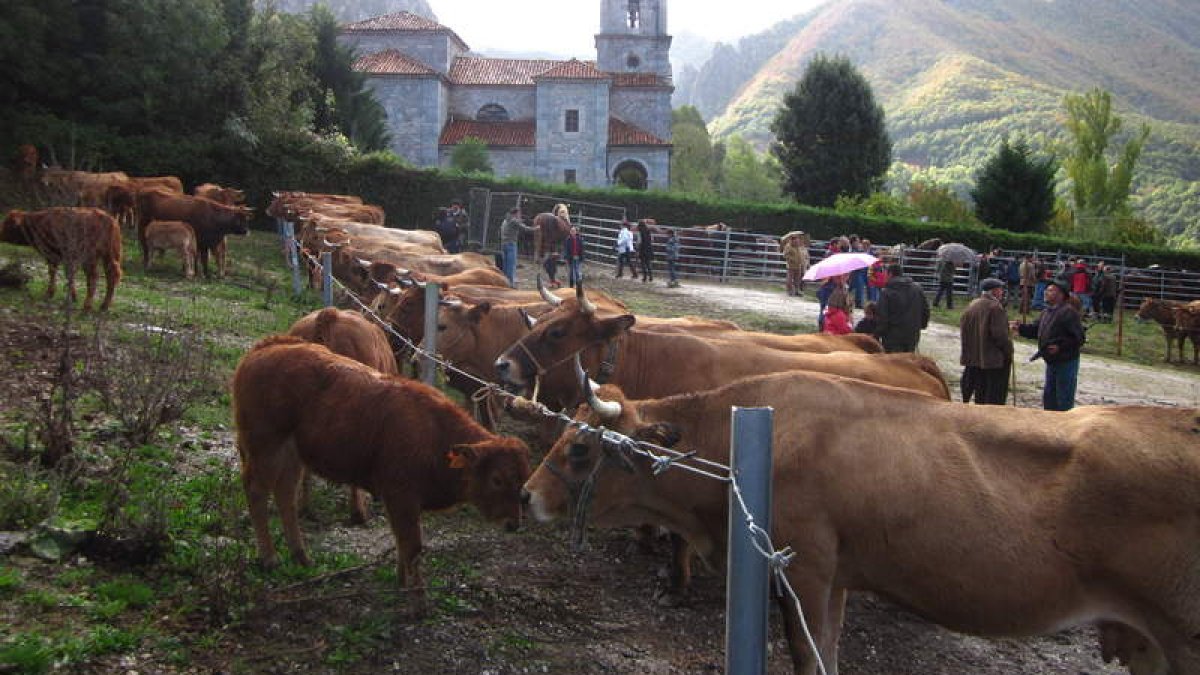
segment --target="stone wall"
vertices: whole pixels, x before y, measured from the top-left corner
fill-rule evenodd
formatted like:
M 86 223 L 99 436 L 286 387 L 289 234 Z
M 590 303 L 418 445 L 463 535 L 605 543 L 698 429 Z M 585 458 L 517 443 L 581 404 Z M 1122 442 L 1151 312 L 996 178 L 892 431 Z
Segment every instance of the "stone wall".
M 618 166 L 627 161 L 634 161 L 639 163 L 647 170 L 647 188 L 665 190 L 669 188 L 670 166 L 670 151 L 667 147 L 651 148 L 625 147 L 613 147 L 609 149 L 608 158 L 607 172 L 610 177 Z
M 639 127 L 666 141 L 671 141 L 671 92 L 668 88 L 654 87 L 614 87 L 611 93 L 612 114 L 616 117 Z
M 549 80 L 537 83 L 536 178 L 551 182 L 563 182 L 565 169 L 576 170 L 576 183 L 586 186 L 602 186 L 608 183 L 605 162 L 607 154 L 609 103 L 609 83 L 605 81 L 591 81 L 581 82 Z M 579 110 L 579 132 L 565 132 L 565 111 Z
M 534 87 L 474 86 L 455 86 L 450 93 L 450 114 L 459 119 L 475 119 L 480 108 L 488 104 L 499 104 L 509 112 L 509 119 L 513 121 L 534 119 L 536 115 L 536 91 Z
M 421 62 L 444 75 L 448 73 L 451 65 L 456 57 L 465 53 L 458 44 L 449 35 L 432 32 L 395 32 L 391 33 L 362 34 L 345 33 L 338 36 L 339 43 L 354 47 L 359 56 L 391 49 L 395 49 Z
M 448 103 L 445 85 L 435 77 L 418 78 L 402 77 L 371 77 L 366 80 L 366 84 L 374 89 L 377 99 L 387 113 L 392 151 L 418 167 L 438 166 L 438 140 L 445 122 Z

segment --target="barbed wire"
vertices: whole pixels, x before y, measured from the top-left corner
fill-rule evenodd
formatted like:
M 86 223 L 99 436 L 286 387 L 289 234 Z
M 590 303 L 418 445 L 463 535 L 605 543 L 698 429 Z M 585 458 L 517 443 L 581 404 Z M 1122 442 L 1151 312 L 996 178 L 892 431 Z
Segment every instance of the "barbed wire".
M 751 544 L 766 561 L 777 595 L 782 597 L 786 594 L 792 601 L 805 637 L 821 674 L 825 675 L 827 671 L 804 616 L 800 600 L 786 576 L 785 570 L 797 554 L 790 545 L 776 550 L 769 534 L 759 526 L 744 499 L 734 471 L 728 466 L 698 456 L 693 452 L 682 452 L 646 441 L 634 439 L 603 426 L 594 427 L 536 401 L 531 401 L 505 390 L 500 386 L 461 369 L 440 355 L 426 350 L 399 332 L 339 279 L 330 273 L 328 277 L 342 292 L 385 331 L 398 339 L 417 356 L 430 360 L 444 371 L 452 371 L 487 389 L 490 395 L 510 398 L 513 406 L 577 428 L 580 433 L 595 434 L 599 442 L 619 451 L 640 455 L 650 462 L 652 475 L 657 476 L 673 467 L 729 484 L 746 525 Z M 318 259 L 302 248 L 299 241 L 292 239 L 294 248 L 316 268 L 324 272 L 324 267 Z M 722 471 L 726 475 L 718 475 L 700 467 L 692 466 L 691 461 Z M 391 288 L 385 284 L 372 280 L 383 292 L 391 292 Z M 587 527 L 580 518 L 579 528 Z

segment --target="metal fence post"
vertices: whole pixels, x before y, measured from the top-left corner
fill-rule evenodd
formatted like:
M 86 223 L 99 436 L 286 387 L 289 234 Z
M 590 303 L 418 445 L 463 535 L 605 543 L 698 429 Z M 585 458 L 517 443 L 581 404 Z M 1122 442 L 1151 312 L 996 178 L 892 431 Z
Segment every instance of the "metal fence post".
M 291 270 L 292 274 L 292 283 L 294 296 L 299 296 L 301 293 L 301 283 L 299 269 L 300 265 L 294 237 L 294 224 L 290 221 L 283 220 L 281 224 L 282 237 L 288 266 Z
M 420 361 L 421 379 L 424 383 L 432 386 L 435 384 L 436 366 L 435 362 L 430 355 L 436 353 L 437 347 L 437 332 L 440 291 L 439 283 L 427 282 L 425 289 L 425 300 L 424 309 L 425 313 L 424 338 L 422 344 L 422 348 L 426 354 L 422 356 Z
M 765 674 L 768 618 L 769 571 L 767 561 L 755 546 L 735 493 L 730 490 L 726 630 L 726 672 L 735 675 Z M 732 410 L 731 469 L 746 506 L 758 527 L 770 532 L 773 415 L 773 409 L 768 407 L 746 408 L 734 406 Z
M 322 294 L 324 306 L 330 308 L 333 304 L 332 294 L 333 286 L 333 282 L 331 258 L 331 252 L 326 251 L 321 253 L 322 279 Z
M 730 253 L 731 231 L 727 229 L 724 233 L 725 237 L 725 243 L 723 255 L 722 268 L 720 279 L 721 283 L 728 281 Z

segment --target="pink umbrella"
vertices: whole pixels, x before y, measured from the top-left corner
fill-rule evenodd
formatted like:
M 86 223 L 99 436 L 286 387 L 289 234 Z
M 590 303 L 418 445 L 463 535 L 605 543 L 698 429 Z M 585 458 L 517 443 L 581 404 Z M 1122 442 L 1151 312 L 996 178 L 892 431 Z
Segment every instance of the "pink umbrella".
M 865 253 L 835 253 L 811 266 L 803 276 L 803 280 L 818 280 L 847 273 L 868 267 L 878 260 L 875 256 Z

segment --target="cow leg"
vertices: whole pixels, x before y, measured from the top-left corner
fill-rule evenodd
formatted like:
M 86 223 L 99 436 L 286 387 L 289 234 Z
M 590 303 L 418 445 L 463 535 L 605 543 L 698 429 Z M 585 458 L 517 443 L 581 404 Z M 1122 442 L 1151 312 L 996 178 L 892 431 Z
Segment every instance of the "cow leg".
M 211 277 L 209 266 L 208 257 L 209 252 L 208 248 L 204 246 L 200 246 L 198 249 L 200 264 L 203 270 L 206 279 L 210 279 Z
M 787 572 L 787 577 L 800 602 L 806 624 L 828 675 L 837 675 L 837 648 L 841 627 L 846 593 L 845 589 L 833 587 L 833 572 L 819 567 L 819 561 L 813 560 L 807 565 L 798 565 L 794 562 Z M 815 675 L 818 671 L 816 660 L 812 653 L 794 602 L 787 594 L 779 600 L 784 621 L 784 627 L 795 671 L 798 675 Z
M 93 305 L 98 278 L 97 262 L 94 257 L 84 267 L 87 289 L 86 299 L 83 307 L 85 311 L 90 311 Z
M 101 306 L 101 310 L 109 310 L 116 288 L 119 283 L 122 276 L 122 271 L 119 262 L 109 257 L 105 263 L 105 273 L 106 289 L 104 301 Z
M 284 536 L 294 561 L 305 566 L 312 565 L 310 560 L 299 525 L 300 489 L 306 472 L 292 443 L 289 451 L 280 455 L 280 462 L 273 486 L 273 490 L 277 508 L 280 514 Z
M 422 549 L 422 537 L 420 523 L 420 506 L 406 496 L 391 491 L 383 495 L 383 501 L 387 512 L 388 520 L 396 541 L 398 578 L 401 587 L 409 593 L 411 612 L 418 617 L 426 614 L 428 609 L 425 585 L 420 569 L 420 556 Z
M 348 491 L 350 510 L 350 523 L 353 525 L 362 525 L 368 522 L 369 518 L 369 495 L 364 491 L 356 487 L 350 487 Z
M 58 264 L 47 261 L 48 273 L 48 283 L 45 295 L 47 299 L 53 298 L 57 283 L 57 278 Z
M 679 534 L 670 532 L 671 552 L 670 571 L 668 588 L 658 599 L 659 604 L 665 606 L 677 606 L 683 602 L 690 588 L 692 577 L 692 549 L 689 543 Z
M 249 448 L 247 443 L 239 439 L 239 453 L 242 459 L 242 484 L 246 494 L 249 512 L 254 531 L 259 557 L 264 567 L 272 568 L 279 564 L 269 529 L 269 503 L 270 493 L 269 486 L 273 481 L 274 466 L 268 457 L 259 457 L 264 453 Z M 254 444 L 254 448 L 262 448 L 260 444 Z
M 214 248 L 214 256 L 216 260 L 216 264 L 218 269 L 218 276 L 222 279 L 226 277 L 227 271 L 227 248 L 225 240 L 222 238 Z
M 73 306 L 77 301 L 77 295 L 75 283 L 75 276 L 77 265 L 69 261 L 65 263 L 65 274 L 69 301 Z

